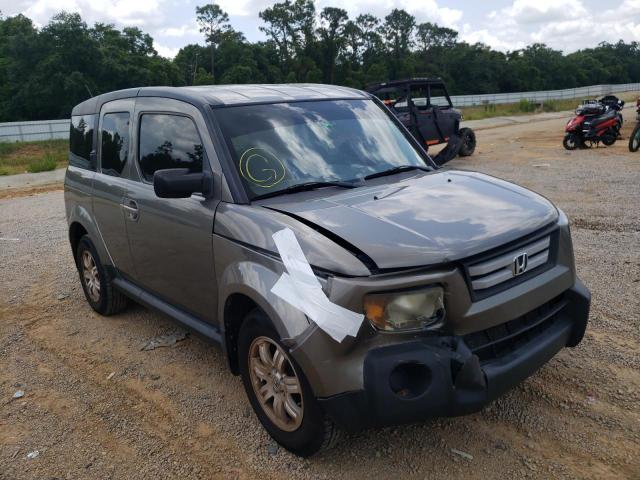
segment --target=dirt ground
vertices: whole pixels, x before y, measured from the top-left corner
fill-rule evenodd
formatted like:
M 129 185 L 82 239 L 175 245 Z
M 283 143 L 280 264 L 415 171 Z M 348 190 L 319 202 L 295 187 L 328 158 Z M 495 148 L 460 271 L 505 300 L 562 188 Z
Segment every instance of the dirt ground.
M 142 352 L 141 347 L 154 336 L 172 332 L 177 327 L 161 315 L 137 306 L 118 316 L 106 318 L 94 314 L 83 297 L 67 241 L 61 190 L 0 199 L 0 479 L 62 478 L 67 479 L 278 478 L 598 478 L 640 479 L 640 153 L 629 154 L 624 140 L 609 148 L 567 152 L 561 146 L 563 119 L 478 131 L 479 151 L 472 157 L 453 161 L 451 167 L 477 170 L 511 180 L 544 194 L 567 212 L 571 220 L 578 273 L 593 293 L 591 321 L 584 341 L 577 349 L 565 349 L 531 378 L 485 410 L 473 415 L 345 436 L 334 449 L 306 461 L 295 457 L 272 443 L 251 410 L 239 379 L 231 375 L 219 350 L 192 336 L 172 347 Z M 22 398 L 12 398 L 18 389 L 25 393 Z M 628 121 L 624 134 L 628 135 L 633 122 Z

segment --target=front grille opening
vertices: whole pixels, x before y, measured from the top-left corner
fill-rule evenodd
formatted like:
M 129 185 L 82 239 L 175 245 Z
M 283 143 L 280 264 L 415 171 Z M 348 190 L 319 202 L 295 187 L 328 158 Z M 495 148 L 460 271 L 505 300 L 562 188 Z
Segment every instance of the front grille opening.
M 558 318 L 561 311 L 567 303 L 562 294 L 552 300 L 524 315 L 508 322 L 477 332 L 472 333 L 464 336 L 464 341 L 473 353 L 477 355 L 482 363 L 503 357 L 532 341 L 538 336 L 551 327 Z

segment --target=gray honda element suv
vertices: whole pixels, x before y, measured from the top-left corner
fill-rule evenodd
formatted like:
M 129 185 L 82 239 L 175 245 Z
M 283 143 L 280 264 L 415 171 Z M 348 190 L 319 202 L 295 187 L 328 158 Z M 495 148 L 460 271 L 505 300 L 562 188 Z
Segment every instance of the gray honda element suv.
M 65 200 L 71 246 L 88 304 L 103 316 L 120 312 L 130 299 L 161 311 L 192 330 L 221 345 L 232 373 L 241 375 L 251 405 L 269 434 L 292 453 L 307 456 L 334 443 L 339 431 L 414 422 L 433 416 L 455 416 L 477 411 L 540 368 L 564 347 L 580 343 L 588 320 L 590 294 L 577 277 L 567 216 L 543 197 L 518 186 L 483 174 L 437 168 L 422 148 L 378 100 L 359 90 L 323 85 L 241 85 L 233 86 L 128 89 L 94 97 L 73 108 L 70 133 L 70 161 L 65 180 Z

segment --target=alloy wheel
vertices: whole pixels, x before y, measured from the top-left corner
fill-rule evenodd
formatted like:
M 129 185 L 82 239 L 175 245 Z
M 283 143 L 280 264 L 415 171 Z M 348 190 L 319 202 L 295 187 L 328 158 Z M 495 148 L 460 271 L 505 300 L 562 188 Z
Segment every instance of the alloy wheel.
M 294 368 L 285 351 L 271 338 L 264 336 L 259 336 L 251 343 L 248 354 L 248 363 L 251 382 L 256 397 L 266 415 L 279 429 L 289 432 L 297 430 L 302 422 L 304 410 L 301 383 Z
M 92 301 L 96 302 L 100 302 L 100 290 L 101 288 L 98 270 L 93 257 L 88 250 L 84 250 L 82 253 L 81 263 L 83 279 L 86 287 L 87 292 Z

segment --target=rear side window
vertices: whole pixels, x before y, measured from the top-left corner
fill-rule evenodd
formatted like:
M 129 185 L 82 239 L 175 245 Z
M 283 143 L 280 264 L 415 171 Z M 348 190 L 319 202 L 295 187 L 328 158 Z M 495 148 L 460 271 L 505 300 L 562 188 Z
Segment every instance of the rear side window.
M 141 117 L 139 139 L 139 162 L 143 176 L 148 181 L 152 181 L 154 172 L 161 169 L 186 168 L 192 173 L 202 172 L 203 160 L 203 146 L 196 127 L 192 120 L 185 116 L 162 114 L 145 114 Z
M 90 162 L 90 153 L 93 148 L 93 135 L 95 119 L 96 115 L 76 115 L 71 117 L 70 134 L 70 152 L 69 161 L 70 165 L 86 169 L 94 170 Z
M 430 88 L 431 100 L 431 105 L 439 107 L 449 107 L 449 102 L 446 96 L 445 88 L 441 85 L 431 85 Z
M 101 136 L 101 171 L 105 174 L 118 177 L 121 175 L 127 161 L 129 145 L 129 113 L 122 112 L 116 113 L 108 113 L 103 116 Z

